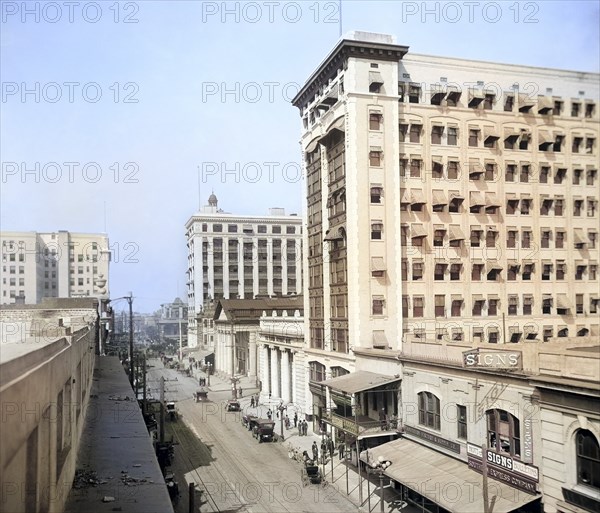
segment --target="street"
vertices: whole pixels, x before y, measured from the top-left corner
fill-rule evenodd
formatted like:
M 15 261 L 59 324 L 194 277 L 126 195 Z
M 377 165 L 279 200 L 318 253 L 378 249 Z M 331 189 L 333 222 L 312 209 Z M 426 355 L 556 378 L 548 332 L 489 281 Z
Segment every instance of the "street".
M 164 368 L 159 360 L 152 360 L 148 376 L 149 386 L 154 390 L 158 389 L 160 376 L 165 377 L 165 399 L 175 401 L 179 414 L 179 421 L 165 421 L 167 432 L 173 432 L 177 443 L 175 450 L 175 460 L 172 467 L 178 477 L 182 495 L 176 505 L 176 511 L 188 511 L 186 483 L 195 482 L 202 494 L 196 494 L 196 511 L 209 512 L 272 513 L 297 512 L 334 513 L 356 511 L 356 507 L 345 497 L 339 493 L 335 485 L 311 485 L 303 487 L 300 477 L 301 465 L 289 459 L 285 443 L 259 443 L 241 423 L 241 412 L 226 413 L 224 407 L 226 400 L 232 396 L 230 386 L 217 378 L 213 379 L 208 402 L 196 403 L 192 397 L 198 387 L 195 378 L 186 377 L 174 370 Z M 185 475 L 184 481 L 180 476 Z

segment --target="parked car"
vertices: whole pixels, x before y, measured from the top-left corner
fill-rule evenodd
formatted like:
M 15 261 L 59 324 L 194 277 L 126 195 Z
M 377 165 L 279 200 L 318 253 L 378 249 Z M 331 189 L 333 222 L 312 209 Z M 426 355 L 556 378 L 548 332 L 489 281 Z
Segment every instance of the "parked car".
M 241 407 L 239 402 L 235 400 L 228 400 L 226 406 L 226 410 L 227 412 L 236 411 L 241 411 Z

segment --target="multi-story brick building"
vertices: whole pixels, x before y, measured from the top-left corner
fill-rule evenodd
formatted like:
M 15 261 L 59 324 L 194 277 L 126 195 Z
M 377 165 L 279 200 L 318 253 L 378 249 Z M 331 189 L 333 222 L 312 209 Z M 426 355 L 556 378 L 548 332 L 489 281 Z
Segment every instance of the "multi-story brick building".
M 61 231 L 49 233 L 4 231 L 0 233 L 2 252 L 2 266 L 1 270 L 2 290 L 0 301 L 3 304 L 15 303 L 19 297 L 25 304 L 38 304 L 45 297 L 108 297 L 110 253 L 108 237 L 103 234 L 89 234 Z
M 257 296 L 282 296 L 302 293 L 301 239 L 302 219 L 294 214 L 286 215 L 283 208 L 271 208 L 268 216 L 240 216 L 219 210 L 217 197 L 211 193 L 208 204 L 186 222 L 186 234 L 188 250 L 188 340 L 191 347 L 198 346 L 198 319 L 202 319 L 202 310 L 211 300 L 224 299 L 251 299 Z

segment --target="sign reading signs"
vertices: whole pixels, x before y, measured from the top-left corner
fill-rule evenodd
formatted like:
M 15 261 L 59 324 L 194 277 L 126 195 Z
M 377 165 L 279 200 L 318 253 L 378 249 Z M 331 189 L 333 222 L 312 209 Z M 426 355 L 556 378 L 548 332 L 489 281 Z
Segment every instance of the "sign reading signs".
M 531 494 L 537 494 L 537 487 L 536 485 L 539 481 L 539 472 L 538 468 L 532 465 L 528 465 L 509 456 L 485 449 L 485 454 L 488 476 L 494 479 L 505 482 L 511 486 Z M 478 472 L 482 472 L 482 448 L 468 442 L 467 446 L 468 462 L 468 466 Z
M 518 370 L 522 369 L 522 353 L 518 351 L 491 350 L 486 348 L 479 348 L 463 352 L 463 366 L 469 368 L 480 368 L 503 369 Z

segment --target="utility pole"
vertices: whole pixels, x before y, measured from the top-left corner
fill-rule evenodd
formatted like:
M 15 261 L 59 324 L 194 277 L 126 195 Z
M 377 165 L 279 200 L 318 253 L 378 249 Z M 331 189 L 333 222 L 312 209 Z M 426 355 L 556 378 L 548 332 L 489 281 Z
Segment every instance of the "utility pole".
M 161 444 L 164 442 L 164 428 L 165 414 L 164 409 L 165 411 L 164 404 L 164 377 L 161 376 L 160 381 L 159 394 L 160 392 L 160 404 L 159 425 L 160 431 L 159 436 L 159 440 Z
M 486 452 L 486 445 L 483 443 L 481 447 L 482 451 L 482 463 L 483 485 L 483 499 L 484 513 L 492 513 L 497 497 L 496 495 L 493 496 L 491 502 L 489 501 L 488 480 L 488 472 Z
M 126 297 L 129 307 L 129 345 L 130 367 L 130 383 L 133 389 L 134 377 L 133 349 L 133 311 L 132 307 L 133 299 L 132 293 L 130 291 L 130 295 Z
M 147 412 L 147 395 L 146 391 L 147 387 L 146 382 L 146 356 L 144 352 L 143 354 L 142 366 L 143 382 L 143 392 L 142 411 L 144 415 L 145 416 Z

